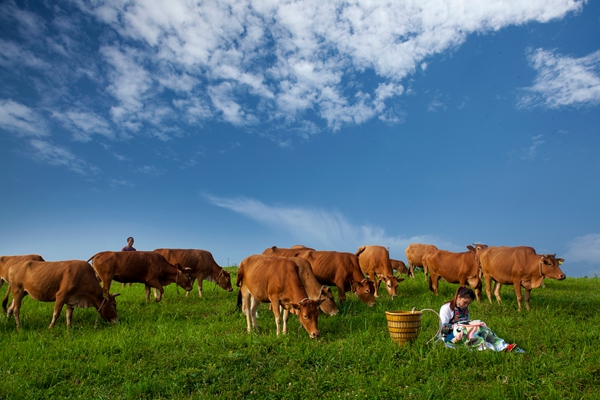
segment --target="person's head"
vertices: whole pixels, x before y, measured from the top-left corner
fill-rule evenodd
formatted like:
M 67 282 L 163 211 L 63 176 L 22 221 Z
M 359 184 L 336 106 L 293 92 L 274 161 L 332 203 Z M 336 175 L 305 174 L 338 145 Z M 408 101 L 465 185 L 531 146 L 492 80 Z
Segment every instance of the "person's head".
M 465 308 L 469 306 L 471 302 L 475 300 L 476 296 L 472 289 L 464 286 L 460 286 L 457 290 L 455 296 L 450 302 L 450 308 L 454 310 L 454 307 Z
M 134 243 L 134 238 L 132 237 L 128 237 L 127 239 L 127 243 L 129 247 L 132 247 Z

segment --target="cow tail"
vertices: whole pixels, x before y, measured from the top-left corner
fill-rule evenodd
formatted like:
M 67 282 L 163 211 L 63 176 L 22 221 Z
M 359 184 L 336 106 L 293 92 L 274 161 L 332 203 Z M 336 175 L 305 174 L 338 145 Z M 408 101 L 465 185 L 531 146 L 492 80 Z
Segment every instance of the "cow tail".
M 238 292 L 236 308 L 235 308 L 234 312 L 241 310 L 242 306 L 242 292 L 240 289 Z
M 2 306 L 5 313 L 6 313 L 7 309 L 7 305 L 11 288 L 10 287 L 10 281 L 8 284 L 7 290 L 2 302 Z
M 366 248 L 366 246 L 362 245 L 364 246 L 358 247 L 360 248 L 356 251 L 355 255 L 358 257 L 361 253 L 363 253 Z

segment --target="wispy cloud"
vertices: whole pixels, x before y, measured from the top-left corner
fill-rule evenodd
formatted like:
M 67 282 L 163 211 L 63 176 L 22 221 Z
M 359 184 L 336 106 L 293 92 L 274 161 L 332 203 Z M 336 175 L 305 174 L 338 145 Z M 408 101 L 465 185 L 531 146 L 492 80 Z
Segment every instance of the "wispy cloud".
M 539 147 L 545 143 L 545 141 L 540 139 L 542 139 L 543 135 L 538 135 L 531 138 L 532 143 L 530 147 L 524 151 L 524 152 L 521 158 L 525 160 L 534 160 L 537 156 Z
M 528 60 L 537 73 L 533 86 L 525 89 L 525 93 L 520 97 L 518 105 L 523 108 L 541 106 L 551 108 L 558 108 L 568 106 L 596 105 L 600 103 L 600 50 L 581 58 L 574 58 L 541 49 L 537 49 L 528 55 Z
M 575 262 L 586 262 L 596 267 L 600 267 L 600 234 L 593 233 L 584 236 L 578 237 L 568 243 L 568 250 L 564 256 L 566 261 Z
M 115 138 L 115 133 L 111 128 L 109 122 L 102 117 L 92 112 L 84 112 L 76 110 L 64 112 L 53 112 L 52 116 L 61 122 L 61 124 L 71 131 L 75 140 L 86 142 L 91 140 L 93 134 L 99 134 L 110 139 Z
M 43 116 L 30 108 L 20 103 L 7 99 L 0 99 L 0 128 L 14 133 L 19 136 L 28 137 L 42 137 L 49 135 Z
M 417 236 L 408 238 L 396 237 L 391 237 L 385 234 L 385 230 L 379 227 L 366 225 L 357 226 L 348 221 L 341 213 L 315 209 L 309 209 L 300 207 L 278 206 L 270 206 L 254 199 L 242 198 L 222 198 L 211 195 L 204 194 L 208 201 L 214 205 L 234 211 L 254 220 L 277 231 L 288 233 L 293 240 L 315 247 L 323 249 L 345 249 L 349 251 L 365 244 L 376 244 L 388 247 L 401 255 L 410 243 L 428 243 L 435 244 L 442 248 L 453 249 L 461 248 L 433 235 Z
M 55 144 L 49 141 L 37 139 L 31 139 L 29 143 L 32 149 L 31 157 L 38 162 L 43 162 L 53 166 L 62 166 L 82 175 L 96 174 L 99 170 L 95 167 L 91 166 L 84 160 L 72 153 L 69 149 Z

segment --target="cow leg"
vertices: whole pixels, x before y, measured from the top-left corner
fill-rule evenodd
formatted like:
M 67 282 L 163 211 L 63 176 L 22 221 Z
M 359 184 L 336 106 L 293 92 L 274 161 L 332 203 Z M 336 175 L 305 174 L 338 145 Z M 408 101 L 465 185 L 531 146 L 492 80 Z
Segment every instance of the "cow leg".
M 491 298 L 492 292 L 491 282 L 492 280 L 491 275 L 487 274 L 484 274 L 485 283 L 486 287 L 486 293 L 490 304 L 492 304 L 492 296 Z
M 338 296 L 340 304 L 346 300 L 345 289 L 343 282 L 342 284 L 337 283 L 336 286 L 336 287 L 338 291 Z
M 53 328 L 55 324 L 55 323 L 59 316 L 65 303 L 63 297 L 58 294 L 57 295 L 55 305 L 53 313 L 53 317 L 49 326 L 49 329 Z M 69 321 L 67 319 L 67 326 L 70 327 Z
M 408 265 L 408 270 L 409 268 L 408 275 L 412 278 L 416 277 L 415 276 L 414 271 L 414 265 L 409 262 Z
M 248 294 L 250 298 L 250 307 L 249 311 L 251 316 L 251 322 L 253 327 L 256 332 L 258 332 L 257 319 L 257 310 L 260 303 L 250 294 Z
M 203 279 L 198 278 L 198 293 L 200 298 L 204 297 L 203 296 Z
M 494 281 L 494 295 L 500 305 L 502 302 L 500 293 L 502 284 L 497 281 Z
M 276 334 L 279 336 L 282 330 L 282 317 L 280 311 L 280 303 L 278 298 L 276 297 L 269 299 L 271 300 L 272 310 L 274 315 L 277 328 Z M 283 333 L 287 333 L 285 330 Z
M 519 282 L 514 282 L 515 293 L 516 293 L 518 304 L 518 311 L 521 311 L 522 307 L 521 305 L 522 299 L 521 283 Z
M 288 329 L 287 324 L 289 317 L 290 312 L 289 310 L 284 308 L 283 311 L 283 333 L 286 334 L 288 333 Z
M 196 279 L 195 277 L 191 277 L 191 286 L 193 287 L 194 284 Z M 184 296 L 188 297 L 190 292 L 191 291 L 186 291 L 186 295 Z M 199 290 L 200 292 L 200 289 Z
M 368 274 L 367 276 L 375 282 L 375 290 L 374 297 L 380 298 L 379 297 L 379 289 L 381 282 L 381 281 L 378 275 L 374 273 L 372 277 Z
M 425 280 L 426 282 L 429 274 L 429 270 L 427 266 L 425 265 L 422 266 L 424 275 L 424 277 Z
M 72 314 L 73 316 L 74 307 L 67 305 L 66 314 L 67 327 L 70 328 L 72 325 Z
M 530 298 L 531 289 L 525 289 L 525 303 L 527 311 L 530 311 L 530 306 L 529 302 Z
M 23 297 L 27 294 L 26 293 L 25 291 L 21 289 L 16 289 L 18 290 L 13 291 L 13 301 L 9 309 L 9 313 L 10 312 L 11 308 L 14 313 L 14 316 L 16 324 L 17 330 L 21 330 L 20 311 Z

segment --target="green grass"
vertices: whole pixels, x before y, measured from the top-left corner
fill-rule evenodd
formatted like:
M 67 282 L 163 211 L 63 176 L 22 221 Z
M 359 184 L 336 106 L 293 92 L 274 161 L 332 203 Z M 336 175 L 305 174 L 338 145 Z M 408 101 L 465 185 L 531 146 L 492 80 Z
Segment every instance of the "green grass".
M 95 328 L 96 312 L 92 309 L 75 309 L 72 329 L 67 330 L 63 313 L 52 330 L 48 329 L 54 304 L 37 302 L 26 296 L 21 311 L 23 330 L 16 332 L 14 319 L 0 319 L 0 398 L 20 399 L 45 398 L 205 398 L 209 397 L 258 399 L 367 398 L 476 398 L 597 399 L 600 395 L 600 359 L 599 332 L 600 278 L 570 278 L 561 282 L 546 280 L 546 287 L 532 290 L 531 311 L 518 312 L 513 287 L 502 288 L 503 305 L 476 302 L 470 306 L 472 318 L 483 320 L 501 337 L 526 349 L 526 354 L 483 352 L 447 349 L 439 343 L 428 342 L 437 330 L 437 315 L 425 311 L 422 320 L 422 332 L 413 344 L 402 346 L 390 341 L 385 316 L 385 310 L 438 308 L 455 293 L 456 286 L 440 282 L 440 297 L 431 294 L 420 273 L 416 279 L 408 279 L 399 286 L 399 297 L 392 301 L 383 290 L 375 308 L 368 308 L 351 293 L 335 317 L 321 315 L 318 322 L 323 337 L 311 340 L 294 315 L 290 319 L 290 335 L 276 337 L 273 316 L 265 303 L 259 309 L 259 334 L 247 334 L 245 316 L 240 312 L 234 312 L 238 292 L 228 293 L 208 282 L 204 283 L 204 299 L 199 299 L 195 288 L 187 298 L 172 285 L 166 288 L 165 298 L 159 303 L 145 303 L 143 285 L 112 289 L 123 293 L 117 299 L 121 324 L 110 326 L 101 323 Z

